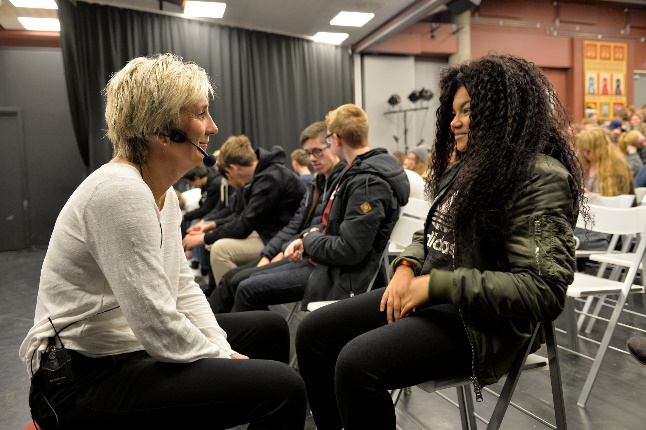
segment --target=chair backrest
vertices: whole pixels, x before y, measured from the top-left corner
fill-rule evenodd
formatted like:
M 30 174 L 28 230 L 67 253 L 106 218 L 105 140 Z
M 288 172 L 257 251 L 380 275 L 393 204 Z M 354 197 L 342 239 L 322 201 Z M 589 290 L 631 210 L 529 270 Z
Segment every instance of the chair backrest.
M 600 206 L 619 208 L 628 208 L 632 206 L 635 201 L 635 195 L 631 194 L 624 194 L 622 195 L 614 196 L 610 196 L 588 195 L 588 200 L 589 204 Z
M 424 225 L 430 206 L 428 202 L 420 199 L 410 198 L 408 204 L 401 209 L 400 217 L 394 227 L 389 240 L 390 243 L 402 247 L 408 246 L 411 242 L 414 233 L 424 228 Z
M 589 210 L 592 217 L 592 225 L 587 226 L 589 230 L 601 233 L 610 234 L 628 235 L 633 234 L 640 234 L 646 232 L 646 206 L 642 206 L 625 208 L 618 208 L 602 206 L 594 204 L 589 204 Z M 584 227 L 580 216 L 577 226 Z
M 635 190 L 636 204 L 639 205 L 644 204 L 644 197 L 646 194 L 646 187 L 636 187 Z

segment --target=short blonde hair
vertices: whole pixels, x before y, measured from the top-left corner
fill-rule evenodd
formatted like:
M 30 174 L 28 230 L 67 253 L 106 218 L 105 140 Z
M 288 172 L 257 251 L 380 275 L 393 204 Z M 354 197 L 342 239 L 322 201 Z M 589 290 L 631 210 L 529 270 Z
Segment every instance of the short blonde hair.
M 204 69 L 191 62 L 184 62 L 182 58 L 173 54 L 167 53 L 135 58 L 128 62 L 124 68 L 113 74 L 104 91 L 106 98 L 105 118 L 108 126 L 107 135 L 112 143 L 114 156 L 121 156 L 134 163 L 142 164 L 147 160 L 148 150 L 148 139 L 155 134 L 166 133 L 179 127 L 181 111 L 193 105 L 203 98 L 213 98 L 214 91 L 209 78 Z
M 251 166 L 257 159 L 256 153 L 252 147 L 250 141 L 246 135 L 239 135 L 237 136 L 229 136 L 220 149 L 219 155 L 217 159 L 218 168 L 225 168 L 233 164 L 244 166 Z
M 326 116 L 325 121 L 329 131 L 335 133 L 347 143 L 351 148 L 360 148 L 368 145 L 368 118 L 366 113 L 359 107 L 353 104 L 345 104 L 330 112 Z
M 290 156 L 292 160 L 297 162 L 300 166 L 304 166 L 304 167 L 308 166 L 309 162 L 308 158 L 305 154 L 303 149 L 295 149 L 291 154 Z

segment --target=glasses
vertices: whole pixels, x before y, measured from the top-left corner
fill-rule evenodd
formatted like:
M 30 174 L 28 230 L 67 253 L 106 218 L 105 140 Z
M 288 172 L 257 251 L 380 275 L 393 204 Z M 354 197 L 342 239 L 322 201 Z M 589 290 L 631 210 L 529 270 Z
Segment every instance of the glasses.
M 333 132 L 329 134 L 325 137 L 325 140 L 328 145 L 328 146 L 332 144 L 333 143 L 331 138 L 334 134 L 334 132 Z
M 324 150 L 328 149 L 328 148 L 332 145 L 328 142 L 326 146 L 324 148 L 316 149 L 312 150 L 311 152 L 306 150 L 303 150 L 303 155 L 308 158 L 312 155 L 316 158 L 320 158 L 321 157 Z M 326 136 L 326 140 L 327 142 L 327 138 Z

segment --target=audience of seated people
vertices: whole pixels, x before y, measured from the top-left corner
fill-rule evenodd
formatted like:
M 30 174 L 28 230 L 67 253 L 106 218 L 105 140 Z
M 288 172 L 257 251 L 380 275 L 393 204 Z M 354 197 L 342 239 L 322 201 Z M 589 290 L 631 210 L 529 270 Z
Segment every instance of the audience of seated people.
M 327 134 L 326 141 L 337 156 L 348 164 L 325 207 L 321 223 L 304 232 L 301 237 L 291 242 L 285 251 L 285 255 L 292 263 L 264 271 L 250 277 L 240 283 L 235 298 L 234 311 L 267 310 L 268 305 L 301 301 L 304 309 L 309 301 L 344 299 L 365 292 L 379 267 L 392 230 L 399 216 L 400 207 L 407 203 L 410 191 L 407 177 L 396 159 L 383 148 L 370 149 L 368 145 L 368 117 L 362 109 L 352 104 L 346 104 L 332 111 L 326 116 Z M 386 282 L 386 272 L 382 269 L 375 285 L 384 286 Z
M 583 169 L 585 191 L 590 195 L 613 196 L 634 193 L 633 175 L 627 160 L 616 145 L 612 143 L 609 131 L 601 127 L 593 127 L 576 135 L 577 153 Z M 595 250 L 606 250 L 609 242 L 608 235 L 590 231 L 577 227 L 574 232 L 578 244 L 578 249 Z
M 257 256 L 271 238 L 289 222 L 298 207 L 306 188 L 296 175 L 285 166 L 285 151 L 277 146 L 270 150 L 259 148 L 254 150 L 247 136 L 230 136 L 222 146 L 216 164 L 222 176 L 229 181 L 236 181 L 249 187 L 243 187 L 244 209 L 225 224 L 210 223 L 204 226 L 198 231 L 191 231 L 183 239 L 183 246 L 188 250 L 207 244 L 211 245 L 210 254 L 211 268 L 216 285 L 228 270 L 251 261 Z
M 317 225 L 321 223 L 324 208 L 346 164 L 339 159 L 326 142 L 327 127 L 324 122 L 320 121 L 310 125 L 301 133 L 300 140 L 303 149 L 300 150 L 311 163 L 316 174 L 301 202 L 300 206 L 288 224 L 267 243 L 256 259 L 249 263 L 230 270 L 222 278 L 216 289 L 209 297 L 209 302 L 214 313 L 224 313 L 232 310 L 235 293 L 240 282 L 257 272 L 264 271 L 281 265 L 290 263 L 289 259 L 284 258 L 284 251 L 291 241 L 297 238 L 312 225 Z

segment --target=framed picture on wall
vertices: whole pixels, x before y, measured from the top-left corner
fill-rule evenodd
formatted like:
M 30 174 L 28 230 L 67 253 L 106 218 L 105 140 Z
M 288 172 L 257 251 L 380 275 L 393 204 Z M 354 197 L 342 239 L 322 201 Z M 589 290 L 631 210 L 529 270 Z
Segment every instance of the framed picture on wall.
M 623 102 L 617 102 L 615 103 L 613 103 L 613 114 L 616 116 L 618 112 L 623 111 L 625 107 Z
M 585 74 L 585 90 L 586 94 L 593 95 L 594 95 L 598 93 L 597 79 L 597 75 L 598 74 L 589 72 Z
M 613 94 L 616 95 L 625 95 L 624 77 L 624 73 L 617 73 L 612 75 L 613 85 Z
M 610 116 L 610 103 L 601 102 L 600 105 L 600 116 L 603 118 L 609 118 Z
M 604 95 L 611 95 L 611 89 L 612 85 L 611 76 L 609 73 L 600 73 L 599 76 L 599 93 L 597 94 Z

